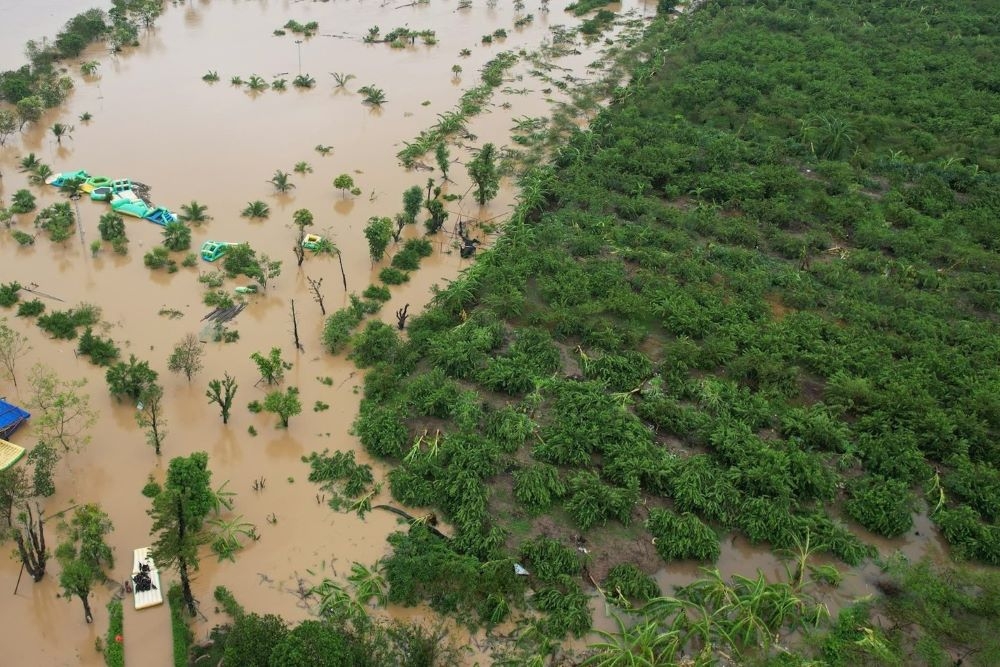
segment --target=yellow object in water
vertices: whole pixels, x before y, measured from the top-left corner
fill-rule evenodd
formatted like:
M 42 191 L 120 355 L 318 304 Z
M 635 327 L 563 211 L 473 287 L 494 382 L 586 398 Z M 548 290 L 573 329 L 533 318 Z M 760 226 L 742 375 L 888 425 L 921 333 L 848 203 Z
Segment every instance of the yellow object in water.
M 0 471 L 5 470 L 19 461 L 25 453 L 25 449 L 6 440 L 0 439 Z

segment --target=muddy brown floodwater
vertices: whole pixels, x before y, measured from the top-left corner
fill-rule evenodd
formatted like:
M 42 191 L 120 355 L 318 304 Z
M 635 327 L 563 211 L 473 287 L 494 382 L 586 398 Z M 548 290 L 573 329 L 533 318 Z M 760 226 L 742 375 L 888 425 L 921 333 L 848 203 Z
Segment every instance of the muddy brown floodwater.
M 538 2 L 525 3 L 535 22 L 516 30 L 514 7 L 475 1 L 470 9 L 439 1 L 407 7 L 375 2 L 233 2 L 199 0 L 168 6 L 154 29 L 142 35 L 142 46 L 115 57 L 95 44 L 80 58 L 100 62 L 98 76 L 80 77 L 78 63 L 65 64 L 77 87 L 67 102 L 0 148 L 0 196 L 5 202 L 28 182 L 16 164 L 31 151 L 56 172 L 78 170 L 148 183 L 154 203 L 172 208 L 197 199 L 214 219 L 193 231 L 193 248 L 208 239 L 247 242 L 284 263 L 283 273 L 232 323 L 241 336 L 237 344 L 206 343 L 205 369 L 190 383 L 165 368 L 170 349 L 187 333 L 203 333 L 200 274 L 214 268 L 205 263 L 170 274 L 145 268 L 141 256 L 160 241 L 159 226 L 127 218 L 128 256 L 89 251 L 104 204 L 79 201 L 80 234 L 57 246 L 40 233 L 35 246 L 20 248 L 6 231 L 0 235 L 0 282 L 17 281 L 54 297 L 45 300 L 50 311 L 86 302 L 100 306 L 107 334 L 128 354 L 150 361 L 164 387 L 167 437 L 157 459 L 134 420 L 135 406 L 110 398 L 101 369 L 74 355 L 75 342 L 50 340 L 33 324 L 4 311 L 10 325 L 31 337 L 32 351 L 17 364 L 22 378 L 34 363 L 45 363 L 67 379 L 85 379 L 92 407 L 100 413 L 88 445 L 59 463 L 56 495 L 44 502 L 49 516 L 78 503 L 99 502 L 114 521 L 115 583 L 94 592 L 95 624 L 85 625 L 79 601 L 57 598 L 58 566 L 53 560 L 42 583 L 23 580 L 13 596 L 20 568 L 13 558 L 0 558 L 0 641 L 9 665 L 102 665 L 94 644 L 107 628 L 105 604 L 131 570 L 131 550 L 150 544 L 148 502 L 139 492 L 150 475 L 161 480 L 170 457 L 208 451 L 214 483 L 238 492 L 233 515 L 255 524 L 261 540 L 248 544 L 232 564 L 205 553 L 193 585 L 204 615 L 193 626 L 200 640 L 216 621 L 211 591 L 224 584 L 251 610 L 276 612 L 293 621 L 308 617 L 298 589 L 324 576 L 343 577 L 353 561 L 370 564 L 387 553 L 386 536 L 399 527 L 393 514 L 373 512 L 363 520 L 319 504 L 301 456 L 317 449 L 356 450 L 359 461 L 371 461 L 348 431 L 358 406 L 361 376 L 348 360 L 325 353 L 319 342 L 323 318 L 307 290 L 306 276 L 322 279 L 328 312 L 348 303 L 335 259 L 309 257 L 300 271 L 294 265 L 291 212 L 306 207 L 316 215 L 314 231 L 330 236 L 342 251 L 350 291 L 359 293 L 377 278 L 361 231 L 369 216 L 398 213 L 403 190 L 439 174 L 402 169 L 394 154 L 456 103 L 463 90 L 478 85 L 481 66 L 502 50 L 536 50 L 556 24 L 579 24 L 555 1 L 547 14 Z M 561 92 L 528 76 L 525 62 L 508 72 L 518 92 L 496 93 L 488 110 L 468 123 L 479 140 L 507 146 L 514 117 L 547 115 Z M 53 35 L 86 2 L 0 3 L 0 68 L 20 67 L 24 41 Z M 248 355 L 277 345 L 294 365 L 284 381 L 300 389 L 304 412 L 281 431 L 270 416 L 249 414 L 245 404 L 264 395 Z M 433 254 L 377 315 L 389 322 L 402 304 L 419 313 L 431 295 L 430 287 L 454 278 L 469 261 L 459 258 L 453 234 L 441 233 Z M 137 612 L 125 600 L 124 642 L 128 665 L 171 665 L 170 623 L 165 606 Z M 449 232 L 458 217 L 502 222 L 516 198 L 510 181 L 482 210 L 467 196 L 450 204 Z M 398 49 L 360 41 L 373 25 L 436 30 L 439 44 Z M 313 90 L 252 93 L 228 83 L 232 76 L 294 79 L 300 66 L 318 82 Z M 205 383 L 227 371 L 240 382 L 233 417 L 227 427 L 205 397 Z M 470 187 L 463 165 L 469 149 L 453 144 L 450 192 L 466 196 Z M 560 65 L 584 78 L 601 45 L 581 45 Z M 279 196 L 267 181 L 277 169 L 289 172 L 302 160 L 314 171 L 291 176 L 296 189 Z M 290 19 L 319 22 L 319 34 L 298 44 L 294 35 L 272 35 Z M 356 88 L 368 84 L 384 89 L 388 102 L 379 110 L 363 106 Z M 270 219 L 248 222 L 238 212 L 255 198 L 271 205 Z M 330 185 L 338 173 L 350 173 L 364 194 L 345 198 Z M 295 299 L 305 352 L 292 347 L 289 300 Z M 76 126 L 71 139 L 58 144 L 47 129 L 56 121 Z M 0 385 L 0 393 L 17 402 L 29 399 L 23 383 Z M 31 186 L 41 207 L 62 199 L 53 188 Z M 29 421 L 12 439 L 29 448 L 35 443 Z M 510 36 L 491 45 L 481 45 L 481 36 L 504 27 Z M 335 88 L 332 71 L 354 74 L 346 89 Z M 389 612 L 415 621 L 428 618 L 419 608 Z M 17 217 L 16 228 L 33 233 L 33 213 Z M 212 86 L 201 79 L 210 69 L 222 78 Z M 313 150 L 318 143 L 334 147 L 325 158 Z M 176 320 L 158 315 L 163 308 L 182 312 Z M 316 400 L 330 404 L 329 411 L 312 412 Z M 253 492 L 252 483 L 264 477 L 265 489 Z M 54 521 L 49 524 L 49 542 L 57 541 Z
M 49 365 L 66 379 L 84 379 L 99 419 L 84 450 L 66 456 L 56 473 L 57 494 L 44 503 L 49 516 L 78 503 L 98 502 L 113 517 L 116 583 L 94 592 L 95 624 L 85 625 L 79 601 L 57 598 L 58 566 L 38 585 L 24 579 L 13 596 L 20 566 L 11 558 L 0 558 L 2 665 L 102 665 L 93 643 L 107 628 L 106 602 L 130 572 L 132 549 L 150 544 L 148 502 L 139 492 L 150 475 L 159 480 L 170 457 L 206 450 L 215 483 L 238 493 L 233 515 L 255 524 L 261 540 L 248 544 L 232 562 L 219 562 L 206 550 L 193 585 L 203 613 L 193 628 L 201 640 L 217 620 L 211 590 L 225 584 L 249 610 L 278 613 L 295 622 L 311 614 L 298 592 L 324 576 L 342 579 L 353 561 L 370 564 L 387 553 L 386 536 L 399 526 L 393 514 L 372 512 L 363 520 L 320 504 L 300 457 L 314 450 L 354 450 L 360 461 L 371 462 L 349 430 L 359 403 L 362 376 L 348 360 L 324 352 L 319 343 L 323 317 L 307 291 L 306 276 L 322 279 L 328 313 L 348 303 L 335 259 L 309 257 L 300 270 L 294 266 L 292 211 L 308 207 L 316 216 L 314 231 L 331 237 L 343 253 L 349 291 L 359 293 L 376 279 L 380 267 L 371 265 L 362 229 L 369 216 L 398 213 L 403 190 L 440 174 L 402 169 L 395 153 L 455 105 L 462 91 L 478 84 L 480 67 L 502 50 L 533 52 L 551 39 L 553 25 L 578 26 L 579 20 L 563 11 L 566 2 L 527 1 L 521 13 L 535 15 L 532 24 L 516 29 L 513 5 L 473 0 L 472 8 L 459 10 L 459 2 L 402 3 L 193 0 L 169 6 L 138 48 L 116 57 L 93 45 L 82 59 L 100 61 L 98 76 L 80 77 L 77 63 L 67 63 L 77 87 L 67 103 L 0 149 L 0 195 L 4 202 L 27 183 L 16 162 L 31 151 L 56 172 L 81 169 L 115 178 L 126 177 L 151 185 L 153 202 L 174 209 L 193 199 L 207 205 L 212 221 L 193 230 L 193 248 L 206 240 L 243 241 L 284 262 L 283 273 L 232 323 L 241 336 L 237 344 L 206 343 L 205 369 L 191 383 L 166 369 L 167 354 L 185 334 L 204 331 L 199 274 L 214 268 L 205 263 L 170 274 L 145 268 L 141 256 L 160 241 L 160 227 L 127 218 L 128 256 L 88 250 L 105 205 L 80 200 L 81 233 L 57 246 L 39 233 L 35 246 L 21 248 L 6 231 L 0 235 L 0 282 L 17 281 L 54 297 L 45 299 L 48 309 L 64 309 L 85 301 L 100 306 L 107 336 L 157 370 L 164 388 L 167 438 L 157 459 L 134 420 L 135 406 L 110 398 L 101 369 L 74 355 L 75 342 L 50 340 L 31 322 L 0 312 L 32 341 L 32 352 L 18 363 L 21 378 L 35 362 Z M 522 60 L 509 73 L 509 91 L 496 90 L 491 106 L 468 124 L 479 141 L 508 145 L 513 118 L 543 116 L 565 95 L 529 75 L 530 65 Z M 54 34 L 72 14 L 92 4 L 54 0 L 36 3 L 0 2 L 0 68 L 20 66 L 23 41 Z M 283 431 L 269 415 L 248 413 L 246 403 L 264 396 L 249 355 L 278 345 L 293 365 L 284 383 L 299 387 L 304 411 Z M 451 233 L 436 238 L 435 252 L 404 286 L 396 287 L 378 317 L 391 322 L 396 309 L 407 303 L 417 313 L 431 297 L 430 287 L 454 278 L 469 261 L 460 258 Z M 171 665 L 170 623 L 165 606 L 136 613 L 125 600 L 125 647 L 128 665 Z M 457 218 L 502 221 L 516 199 L 513 185 L 506 181 L 498 198 L 480 210 L 469 196 L 449 204 L 451 232 Z M 435 29 L 439 43 L 400 49 L 360 41 L 369 27 Z M 232 76 L 293 79 L 300 71 L 317 79 L 314 90 L 252 93 L 228 83 Z M 240 385 L 228 427 L 205 397 L 206 382 L 229 371 Z M 735 542 L 724 553 L 724 570 L 776 572 L 777 564 L 760 550 Z M 586 45 L 577 38 L 575 52 L 557 62 L 567 73 L 592 81 L 601 43 Z M 453 144 L 450 192 L 467 196 L 466 147 Z M 313 173 L 292 175 L 295 190 L 279 196 L 267 181 L 278 168 L 289 173 L 300 160 L 310 163 Z M 294 35 L 271 35 L 290 19 L 319 22 L 319 34 L 298 44 Z M 330 185 L 338 173 L 350 173 L 364 194 L 346 199 Z M 382 87 L 388 100 L 380 110 L 362 106 L 358 86 Z M 271 205 L 270 219 L 248 222 L 238 211 L 255 198 Z M 305 352 L 293 348 L 289 306 L 295 298 Z M 59 146 L 47 129 L 55 122 L 75 125 L 74 134 Z M 620 10 L 633 18 L 653 15 L 653 6 L 629 1 Z M 41 207 L 61 199 L 52 188 L 31 187 Z M 389 610 L 396 617 L 425 622 L 431 615 L 421 609 Z M 28 401 L 23 381 L 20 390 L 5 382 L 0 393 L 15 401 Z M 30 423 L 12 439 L 29 448 L 35 443 Z M 481 36 L 505 27 L 509 37 L 483 46 Z M 346 89 L 335 88 L 332 71 L 354 74 Z M 665 585 L 696 576 L 694 569 L 660 578 Z M 18 216 L 16 227 L 34 233 L 30 215 Z M 222 80 L 210 85 L 200 79 L 210 69 Z M 313 150 L 318 143 L 334 147 L 325 158 Z M 158 315 L 165 308 L 184 313 L 174 320 Z M 311 411 L 316 400 L 330 404 L 328 412 Z M 264 490 L 252 491 L 253 481 L 264 478 Z M 88 123 L 76 119 L 86 111 L 94 116 Z M 49 525 L 49 541 L 57 542 L 55 526 Z

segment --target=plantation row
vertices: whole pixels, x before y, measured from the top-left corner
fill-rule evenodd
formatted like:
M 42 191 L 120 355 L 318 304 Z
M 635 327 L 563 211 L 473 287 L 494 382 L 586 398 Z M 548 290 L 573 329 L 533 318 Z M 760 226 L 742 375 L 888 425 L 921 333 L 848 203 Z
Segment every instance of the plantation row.
M 388 477 L 393 497 L 409 506 L 433 506 L 454 528 L 454 538 L 444 543 L 420 528 L 392 537 L 394 552 L 387 565 L 391 601 L 429 600 L 440 611 L 474 612 L 481 622 L 496 623 L 522 601 L 526 585 L 511 573 L 514 557 L 532 570 L 533 606 L 549 613 L 541 631 L 554 638 L 590 628 L 586 599 L 573 567 L 549 569 L 538 548 L 539 515 L 573 533 L 616 521 L 654 544 L 664 560 L 716 560 L 721 536 L 735 530 L 754 542 L 785 550 L 808 542 L 854 566 L 875 553 L 840 516 L 888 538 L 908 532 L 914 511 L 928 511 L 957 558 L 1000 564 L 1000 458 L 995 277 L 1000 269 L 993 223 L 1000 213 L 995 165 L 998 56 L 985 2 L 934 8 L 928 16 L 884 1 L 848 9 L 827 1 L 776 1 L 754 5 L 718 1 L 676 23 L 655 22 L 641 48 L 652 55 L 587 131 L 578 131 L 550 166 L 523 176 L 521 204 L 501 239 L 400 334 L 387 324 L 371 323 L 354 340 L 353 357 L 369 370 L 356 431 L 368 452 L 396 464 Z

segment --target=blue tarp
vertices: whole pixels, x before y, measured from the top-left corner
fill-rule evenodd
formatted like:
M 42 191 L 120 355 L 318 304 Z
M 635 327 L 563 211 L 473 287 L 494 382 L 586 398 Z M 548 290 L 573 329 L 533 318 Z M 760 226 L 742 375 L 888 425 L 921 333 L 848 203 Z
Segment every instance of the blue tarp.
M 3 400 L 0 400 L 0 437 L 5 439 L 19 427 L 24 421 L 30 417 L 30 413 L 18 407 Z

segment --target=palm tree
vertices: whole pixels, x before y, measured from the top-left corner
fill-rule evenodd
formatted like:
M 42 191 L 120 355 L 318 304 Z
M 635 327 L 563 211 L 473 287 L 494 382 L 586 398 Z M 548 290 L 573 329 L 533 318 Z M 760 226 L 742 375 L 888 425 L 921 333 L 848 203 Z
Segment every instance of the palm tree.
M 296 186 L 289 181 L 289 174 L 277 169 L 275 173 L 269 181 L 275 188 L 278 192 L 283 193 L 295 188 Z
M 357 78 L 353 74 L 338 72 L 331 72 L 330 74 L 332 75 L 335 81 L 338 88 L 344 88 L 348 82 L 352 79 Z
M 191 231 L 187 224 L 182 221 L 173 221 L 166 224 L 163 230 L 163 246 L 172 251 L 180 251 L 189 249 L 191 242 Z
M 293 85 L 300 88 L 311 88 L 315 85 L 316 81 L 314 78 L 308 75 L 300 74 L 293 79 Z
M 211 216 L 207 215 L 207 206 L 193 200 L 188 204 L 184 204 L 180 205 L 181 213 L 179 217 L 182 221 L 195 224 L 199 224 L 210 220 Z
M 293 170 L 295 172 L 301 174 L 312 173 L 313 169 L 309 163 L 304 161 L 299 161 L 301 162 L 297 162 Z
M 89 76 L 93 75 L 97 72 L 100 62 L 92 60 L 91 61 L 87 61 L 81 64 L 80 68 L 83 75 Z
M 33 172 L 41 163 L 34 153 L 30 153 L 19 161 L 19 171 L 24 172 Z
M 261 91 L 269 89 L 269 84 L 261 77 L 253 73 L 249 78 L 245 84 L 253 91 Z
M 333 150 L 333 146 L 321 145 L 323 144 L 317 144 L 314 149 L 319 153 L 324 156 L 330 154 Z
M 241 217 L 266 219 L 270 214 L 269 206 L 265 203 L 259 200 L 254 200 L 256 201 L 249 202 L 246 208 L 241 213 Z
M 365 96 L 363 103 L 375 107 L 379 107 L 387 101 L 384 91 L 371 85 L 360 88 L 359 91 Z
M 319 598 L 319 615 L 340 620 L 366 619 L 366 612 L 362 606 L 348 594 L 344 587 L 326 577 L 321 583 L 310 589 L 309 593 Z
M 34 169 L 28 180 L 31 184 L 39 185 L 44 184 L 49 177 L 53 175 L 53 171 L 48 165 L 39 163 Z
M 275 90 L 282 91 L 286 90 L 287 86 L 287 80 L 283 78 L 277 78 L 271 83 L 271 87 Z
M 245 537 L 253 539 L 256 534 L 255 525 L 245 521 L 241 515 L 227 521 L 219 518 L 211 519 L 207 522 L 211 529 L 210 541 L 212 549 L 218 556 L 220 560 L 227 558 L 234 561 L 233 554 L 243 547 L 239 537 Z

